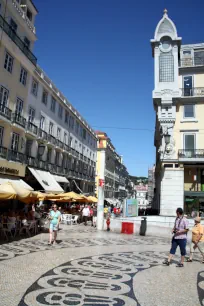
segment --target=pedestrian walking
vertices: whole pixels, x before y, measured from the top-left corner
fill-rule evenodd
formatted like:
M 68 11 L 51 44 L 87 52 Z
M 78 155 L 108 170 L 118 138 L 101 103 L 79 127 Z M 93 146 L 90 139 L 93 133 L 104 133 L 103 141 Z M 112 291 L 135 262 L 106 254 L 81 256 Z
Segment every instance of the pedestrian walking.
M 177 215 L 172 233 L 173 235 L 171 248 L 170 253 L 168 259 L 163 262 L 163 264 L 169 266 L 174 255 L 175 255 L 177 247 L 179 246 L 180 248 L 181 258 L 181 262 L 177 264 L 177 267 L 183 267 L 184 265 L 184 261 L 186 253 L 187 233 L 189 229 L 188 227 L 188 223 L 187 219 L 183 216 L 183 209 L 181 208 L 177 208 L 176 213 Z
M 53 245 L 56 244 L 57 233 L 59 226 L 59 225 L 61 218 L 61 213 L 60 213 L 56 204 L 55 203 L 52 207 L 54 208 L 50 211 L 49 216 L 50 223 L 49 232 L 50 233 L 49 242 L 48 244 L 51 245 L 53 240 Z M 53 238 L 53 234 L 54 232 L 54 236 Z
M 97 207 L 98 206 L 94 205 L 93 210 L 93 214 L 92 223 L 94 227 L 96 227 L 97 221 Z
M 201 218 L 199 217 L 197 217 L 194 219 L 195 223 L 194 227 L 192 229 L 192 240 L 190 250 L 190 256 L 187 260 L 187 262 L 192 262 L 194 250 L 198 248 L 198 249 L 202 255 L 202 263 L 204 263 L 204 228 L 201 224 Z
M 90 211 L 87 205 L 86 204 L 82 211 L 82 214 L 85 227 L 87 224 L 88 217 L 90 216 Z

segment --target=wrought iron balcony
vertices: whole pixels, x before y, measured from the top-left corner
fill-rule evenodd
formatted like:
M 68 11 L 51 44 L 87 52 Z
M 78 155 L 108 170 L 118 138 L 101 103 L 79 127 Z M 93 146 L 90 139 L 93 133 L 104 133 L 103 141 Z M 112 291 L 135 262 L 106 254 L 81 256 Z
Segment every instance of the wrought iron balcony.
M 204 66 L 204 58 L 200 57 L 188 57 L 190 58 L 181 59 L 179 62 L 179 66 L 180 68 L 191 67 Z
M 47 132 L 46 132 L 40 128 L 39 127 L 38 133 L 38 137 L 42 139 L 42 140 L 46 140 L 47 141 L 48 140 L 48 136 Z
M 15 162 L 25 163 L 26 159 L 24 154 L 14 150 L 8 150 L 8 160 L 17 161 Z
M 26 126 L 26 120 L 23 116 L 22 117 L 20 113 L 16 113 L 16 112 L 12 114 L 12 122 L 17 124 L 23 127 L 24 129 Z
M 37 135 L 38 131 L 38 127 L 31 122 L 29 120 L 27 123 L 27 131 L 31 132 L 33 134 Z
M 182 97 L 193 97 L 191 96 L 198 97 L 203 97 L 204 95 L 204 87 L 196 87 L 194 88 L 184 88 L 180 89 L 182 90 Z
M 179 159 L 185 158 L 186 159 L 197 159 L 201 158 L 204 159 L 204 149 L 200 149 L 188 150 L 183 149 L 178 151 L 178 155 Z
M 0 104 L 0 115 L 4 117 L 9 120 L 11 120 L 11 118 L 12 110 L 11 110 L 3 104 Z
M 64 143 L 58 139 L 56 139 L 56 146 L 62 149 L 64 148 Z
M 57 140 L 53 135 L 49 134 L 48 135 L 48 142 L 54 145 L 56 145 L 57 141 Z
M 64 144 L 64 150 L 68 152 L 70 151 L 70 147 L 68 145 Z
M 4 147 L 0 146 L 0 158 L 5 159 L 7 159 L 8 149 Z
M 11 39 L 18 47 L 31 62 L 36 66 L 37 64 L 37 59 L 34 55 L 20 38 L 12 28 L 0 14 L 0 27 Z
M 39 162 L 39 160 L 38 159 L 31 156 L 26 156 L 26 158 L 28 166 L 35 167 L 33 168 L 38 168 Z

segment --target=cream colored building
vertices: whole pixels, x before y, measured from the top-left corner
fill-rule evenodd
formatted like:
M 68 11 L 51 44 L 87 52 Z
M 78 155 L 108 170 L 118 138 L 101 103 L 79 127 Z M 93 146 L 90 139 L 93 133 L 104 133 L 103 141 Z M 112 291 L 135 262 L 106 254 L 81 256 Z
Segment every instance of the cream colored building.
M 155 136 L 156 158 L 156 168 L 155 172 L 156 180 L 156 200 L 154 205 L 159 211 L 161 215 L 175 215 L 176 207 L 182 207 L 187 214 L 191 214 L 192 211 L 197 210 L 204 211 L 204 102 L 204 43 L 186 45 L 182 45 L 182 39 L 178 35 L 176 27 L 172 20 L 168 16 L 166 9 L 163 17 L 159 22 L 156 28 L 154 38 L 151 42 L 155 66 L 155 86 L 153 92 L 153 99 L 156 115 Z
M 85 120 L 37 64 L 37 60 L 32 51 L 36 40 L 35 19 L 38 12 L 32 0 L 0 0 L 0 117 L 0 181 L 24 178 L 27 183 L 35 189 L 51 192 L 61 192 L 65 190 L 74 190 L 78 192 L 94 193 L 97 142 L 97 138 L 94 132 Z
M 1 180 L 12 176 L 13 178 L 24 177 L 26 166 L 23 155 L 25 139 L 26 114 L 28 91 L 31 73 L 34 71 L 37 61 L 32 51 L 36 39 L 35 22 L 35 18 L 38 12 L 32 1 L 28 0 L 1 0 L 0 5 L 0 90 L 0 175 Z

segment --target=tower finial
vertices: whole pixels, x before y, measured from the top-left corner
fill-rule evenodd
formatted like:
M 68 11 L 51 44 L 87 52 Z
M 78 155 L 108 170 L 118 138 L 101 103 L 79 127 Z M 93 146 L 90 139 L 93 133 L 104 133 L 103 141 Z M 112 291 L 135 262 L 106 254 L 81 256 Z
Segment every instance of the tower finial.
M 165 7 L 164 11 L 164 15 L 167 15 L 168 11 Z

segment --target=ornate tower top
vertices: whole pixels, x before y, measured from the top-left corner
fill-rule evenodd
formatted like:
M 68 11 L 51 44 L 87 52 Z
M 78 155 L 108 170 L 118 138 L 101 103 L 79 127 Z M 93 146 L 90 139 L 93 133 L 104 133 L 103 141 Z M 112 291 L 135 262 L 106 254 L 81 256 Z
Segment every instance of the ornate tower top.
M 167 15 L 168 11 L 167 9 L 164 9 L 163 13 L 165 14 L 163 15 Z

